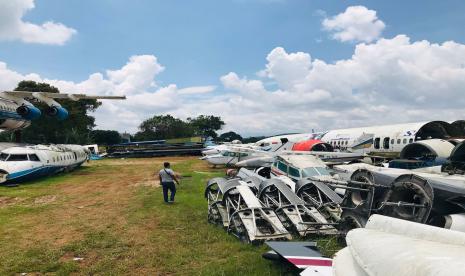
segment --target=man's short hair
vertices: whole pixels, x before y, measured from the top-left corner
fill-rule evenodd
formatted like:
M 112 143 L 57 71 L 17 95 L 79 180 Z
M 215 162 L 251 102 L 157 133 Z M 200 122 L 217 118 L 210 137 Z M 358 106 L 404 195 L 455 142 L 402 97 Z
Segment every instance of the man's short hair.
M 164 167 L 166 168 L 170 167 L 170 163 L 168 162 L 164 162 Z

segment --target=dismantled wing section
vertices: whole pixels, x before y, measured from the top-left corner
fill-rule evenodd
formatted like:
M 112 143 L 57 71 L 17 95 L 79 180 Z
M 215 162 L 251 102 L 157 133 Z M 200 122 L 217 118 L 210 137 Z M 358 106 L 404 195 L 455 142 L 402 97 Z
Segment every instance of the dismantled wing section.
M 309 178 L 305 178 L 298 181 L 296 185 L 296 194 L 307 204 L 316 208 L 327 220 L 335 222 L 339 221 L 341 216 L 341 210 L 340 205 L 343 200 L 328 184 L 337 184 L 342 186 L 340 181 L 328 181 L 323 182 L 316 179 Z
M 270 208 L 264 208 L 256 197 L 249 186 L 240 184 L 234 187 L 225 192 L 223 199 L 223 203 L 229 216 L 229 225 L 227 231 L 245 242 L 254 242 L 262 240 L 283 239 L 290 240 L 292 237 L 283 225 L 274 211 Z M 234 180 L 239 182 L 239 180 Z
M 205 198 L 207 198 L 208 206 L 208 221 L 211 223 L 221 225 L 225 228 L 229 226 L 229 217 L 226 211 L 226 209 L 223 203 L 224 192 L 240 184 L 236 181 L 227 181 L 225 178 L 217 177 L 209 180 L 206 187 L 205 194 Z
M 276 239 L 291 239 L 291 236 L 282 224 L 278 217 L 272 209 L 263 207 L 253 191 L 258 183 L 259 179 L 251 179 L 243 181 L 238 179 L 213 178 L 207 184 L 205 192 L 205 196 L 208 202 L 208 222 L 215 224 L 220 225 L 226 228 L 228 232 L 234 235 L 244 242 L 253 242 Z
M 262 182 L 260 185 L 260 189 L 258 195 L 259 199 L 268 207 L 272 208 L 283 222 L 286 228 L 299 235 L 304 236 L 317 233 L 320 234 L 336 234 L 337 230 L 327 221 L 325 217 L 320 214 L 317 209 L 307 204 L 294 193 L 289 186 L 279 179 L 274 178 Z
M 262 255 L 264 258 L 272 260 L 280 260 L 284 259 L 298 268 L 305 269 L 300 275 L 319 276 L 328 276 L 332 275 L 332 259 L 323 257 L 322 255 L 318 250 L 315 242 L 265 242 L 272 250 Z
M 5 91 L 0 94 L 20 98 L 34 98 L 43 101 L 42 99 L 48 98 L 51 99 L 68 99 L 76 101 L 83 99 L 126 99 L 126 96 L 100 96 L 81 94 L 54 93 L 46 92 L 39 92 L 19 91 Z

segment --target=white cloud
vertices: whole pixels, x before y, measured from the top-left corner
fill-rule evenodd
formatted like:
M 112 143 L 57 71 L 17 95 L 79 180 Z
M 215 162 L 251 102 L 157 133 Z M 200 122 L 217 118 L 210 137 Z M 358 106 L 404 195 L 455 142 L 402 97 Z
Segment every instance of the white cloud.
M 213 92 L 216 88 L 216 86 L 211 85 L 209 86 L 198 86 L 185 88 L 178 90 L 179 94 L 184 95 L 207 94 L 205 93 L 208 93 Z
M 99 128 L 135 132 L 142 120 L 157 114 L 170 114 L 183 118 L 204 114 L 221 116 L 227 124 L 224 131 L 233 130 L 245 135 L 273 134 L 287 132 L 300 132 L 358 126 L 430 120 L 448 120 L 463 119 L 465 76 L 465 45 L 450 41 L 439 44 L 422 41 L 412 41 L 404 34 L 390 39 L 380 39 L 373 43 L 356 45 L 353 55 L 349 58 L 330 63 L 317 59 L 312 59 L 308 53 L 288 53 L 282 48 L 276 48 L 268 55 L 260 78 L 254 79 L 231 72 L 220 77 L 221 87 L 217 88 L 211 85 L 180 88 L 175 84 L 158 87 L 155 81 L 164 68 L 153 55 L 132 56 L 122 68 L 91 74 L 86 80 L 79 82 L 46 79 L 36 74 L 25 75 L 8 68 L 6 64 L 0 62 L 0 89 L 13 89 L 19 80 L 28 79 L 48 82 L 66 92 L 72 92 L 105 95 L 118 95 L 127 94 L 128 98 L 124 101 L 105 101 L 95 114 Z M 274 82 L 274 89 L 267 88 L 265 82 Z
M 371 42 L 378 39 L 385 27 L 384 22 L 378 19 L 376 11 L 370 10 L 363 6 L 350 6 L 344 12 L 332 17 L 324 19 L 322 23 L 324 29 L 328 31 L 332 32 L 332 38 L 343 42 L 350 41 L 354 41 Z
M 4 0 L 0 2 L 0 40 L 20 40 L 27 43 L 52 44 L 53 45 L 62 45 L 68 41 L 77 31 L 66 26 L 61 23 L 56 23 L 52 21 L 48 21 L 40 25 L 23 21 L 24 14 L 35 7 L 34 0 Z

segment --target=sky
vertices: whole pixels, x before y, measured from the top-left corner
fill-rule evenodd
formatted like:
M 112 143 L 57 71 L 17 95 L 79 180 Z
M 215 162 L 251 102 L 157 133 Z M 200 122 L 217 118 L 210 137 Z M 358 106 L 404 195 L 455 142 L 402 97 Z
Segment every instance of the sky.
M 339 128 L 431 120 L 449 120 L 464 119 L 465 89 L 465 1 L 330 1 L 290 0 L 200 0 L 196 1 L 112 0 L 0 0 L 0 90 L 11 90 L 23 79 L 47 82 L 59 88 L 62 92 L 98 95 L 127 95 L 126 101 L 106 101 L 94 114 L 98 129 L 112 129 L 134 133 L 143 120 L 155 115 L 170 114 L 184 119 L 202 114 L 221 116 L 226 123 L 222 131 L 233 130 L 244 136 L 317 131 Z

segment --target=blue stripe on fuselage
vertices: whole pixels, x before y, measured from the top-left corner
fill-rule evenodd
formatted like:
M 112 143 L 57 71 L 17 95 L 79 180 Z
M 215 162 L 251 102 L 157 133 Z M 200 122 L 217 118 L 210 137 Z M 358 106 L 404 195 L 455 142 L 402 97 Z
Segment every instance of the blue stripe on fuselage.
M 68 166 L 44 166 L 38 167 L 31 169 L 24 170 L 8 174 L 7 179 L 5 183 L 18 182 L 20 182 L 46 176 L 54 174 L 66 168 L 71 167 L 76 167 L 81 165 L 84 161 Z

